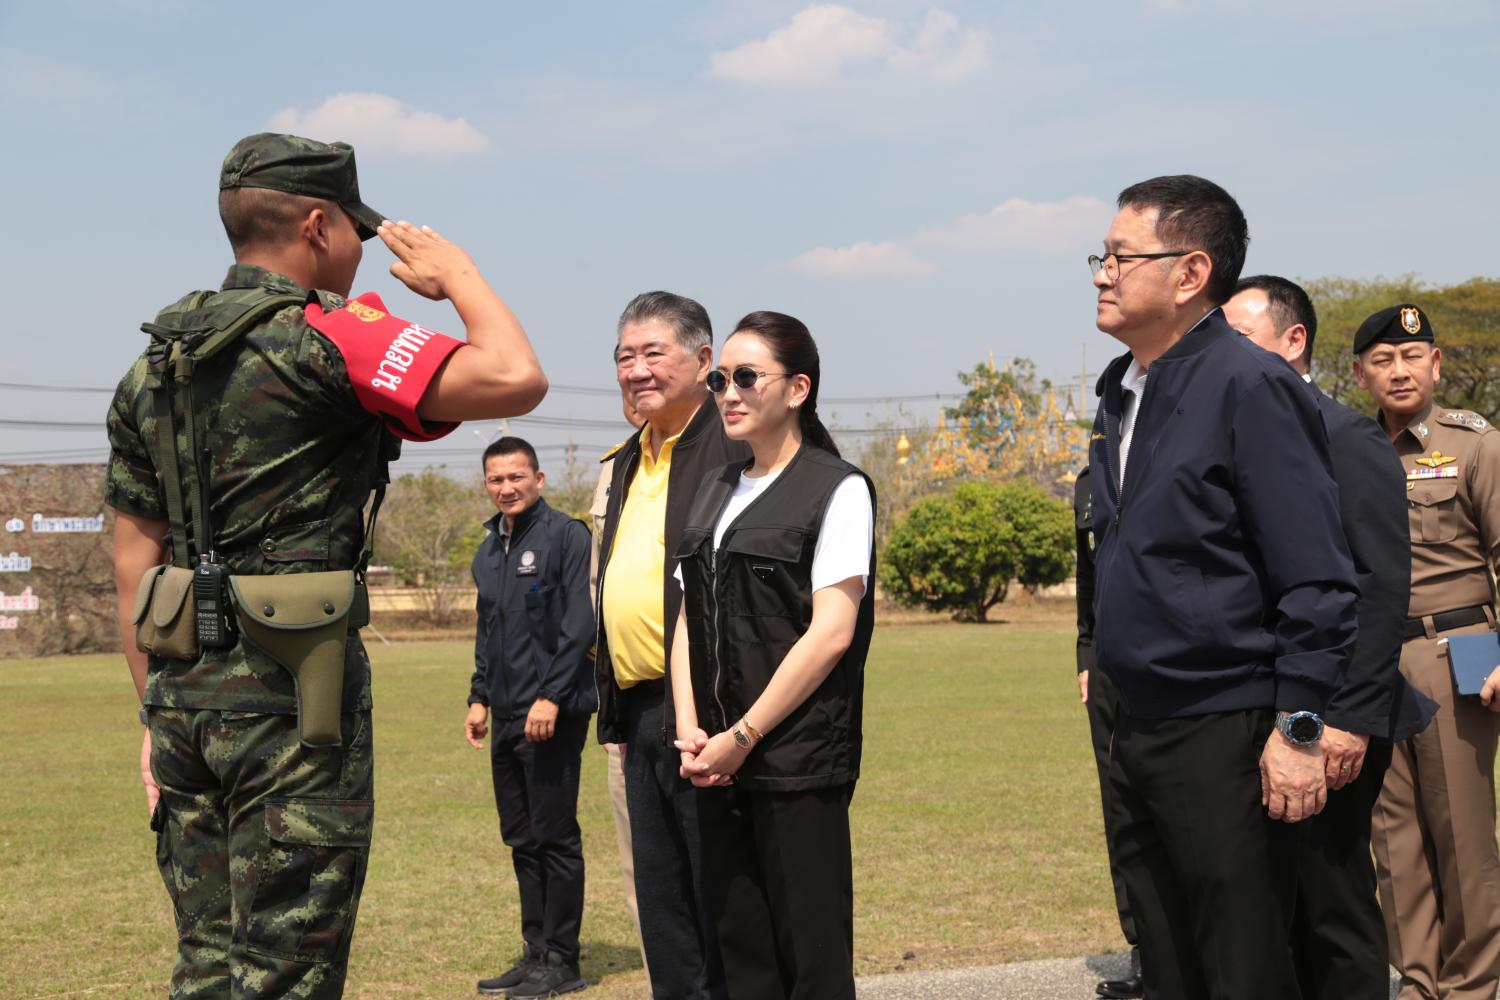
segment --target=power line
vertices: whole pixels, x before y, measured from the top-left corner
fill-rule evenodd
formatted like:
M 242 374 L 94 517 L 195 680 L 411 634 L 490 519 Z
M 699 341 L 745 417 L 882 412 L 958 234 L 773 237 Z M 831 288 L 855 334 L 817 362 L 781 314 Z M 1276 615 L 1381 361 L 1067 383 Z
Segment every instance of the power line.
M 859 396 L 826 396 L 821 402 L 835 404 L 861 404 L 914 402 L 955 398 L 961 397 L 964 393 L 960 391 Z M 64 393 L 112 394 L 117 390 L 111 387 L 41 384 L 0 381 L 0 390 Z M 549 387 L 549 394 L 578 395 L 597 397 L 619 397 L 619 388 L 606 388 L 552 383 Z

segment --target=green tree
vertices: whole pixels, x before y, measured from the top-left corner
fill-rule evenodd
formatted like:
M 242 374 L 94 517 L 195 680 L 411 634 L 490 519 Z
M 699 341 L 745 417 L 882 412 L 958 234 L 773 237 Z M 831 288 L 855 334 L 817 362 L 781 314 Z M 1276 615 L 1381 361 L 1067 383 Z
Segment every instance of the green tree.
M 1500 422 L 1500 381 L 1493 376 L 1500 364 L 1500 280 L 1479 278 L 1448 287 L 1426 285 L 1413 276 L 1366 280 L 1332 277 L 1318 279 L 1305 283 L 1319 316 L 1319 331 L 1315 342 L 1313 373 L 1319 385 L 1333 397 L 1363 412 L 1373 414 L 1374 407 L 1369 395 L 1359 389 L 1353 374 L 1351 347 L 1354 333 L 1366 318 L 1382 308 L 1409 301 L 1420 306 L 1432 322 L 1443 357 L 1436 397 L 1443 405 L 1474 410 L 1493 422 Z
M 1016 579 L 1030 591 L 1063 582 L 1073 573 L 1075 565 L 1075 526 L 1070 506 L 1055 499 L 1039 487 L 1024 481 L 1015 481 L 1001 486 L 1001 503 L 1013 529 L 1017 558 Z
M 1073 526 L 1068 508 L 1032 483 L 1020 481 L 1002 484 L 979 480 L 959 484 L 951 493 L 927 497 L 917 502 L 891 531 L 884 552 L 882 582 L 887 593 L 900 603 L 953 613 L 955 620 L 983 622 L 990 607 L 1004 601 L 1014 579 L 1031 589 L 1063 580 L 1069 573 Z
M 376 560 L 391 565 L 404 584 L 417 588 L 427 620 L 434 625 L 448 624 L 456 614 L 462 597 L 467 594 L 467 571 L 474 554 L 484 537 L 483 521 L 494 513 L 478 475 L 462 481 L 447 475 L 442 466 L 399 476 L 390 486 L 377 523 Z
M 1044 395 L 1051 387 L 1050 381 L 1037 378 L 1035 364 L 1028 358 L 1015 358 L 1003 369 L 998 369 L 992 359 L 979 363 L 969 372 L 959 372 L 957 376 L 967 391 L 957 405 L 945 409 L 946 419 L 966 422 L 970 441 L 975 447 L 993 449 L 1011 443 L 1014 438 L 1012 425 L 1017 413 L 1034 413 L 1041 408 Z

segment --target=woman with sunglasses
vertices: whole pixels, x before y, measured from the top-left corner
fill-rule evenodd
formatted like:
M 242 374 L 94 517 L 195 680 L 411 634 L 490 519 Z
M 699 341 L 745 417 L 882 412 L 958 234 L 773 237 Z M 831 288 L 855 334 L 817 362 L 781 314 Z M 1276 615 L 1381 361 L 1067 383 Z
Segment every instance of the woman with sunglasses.
M 749 443 L 754 457 L 708 474 L 694 501 L 677 554 L 684 601 L 674 641 L 671 673 L 682 774 L 698 787 L 704 894 L 716 928 L 731 998 L 853 999 L 852 880 L 848 808 L 859 770 L 864 662 L 873 626 L 873 486 L 864 474 L 842 459 L 816 412 L 820 359 L 805 325 L 786 314 L 756 311 L 740 321 L 707 378 L 729 437 Z

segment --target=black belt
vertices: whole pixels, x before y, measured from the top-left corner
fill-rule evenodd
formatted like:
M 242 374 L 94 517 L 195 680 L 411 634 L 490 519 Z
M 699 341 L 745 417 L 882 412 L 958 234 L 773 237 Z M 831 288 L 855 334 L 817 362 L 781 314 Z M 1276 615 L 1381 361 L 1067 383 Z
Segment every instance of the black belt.
M 1430 616 L 1435 632 L 1442 632 L 1462 627 L 1484 623 L 1489 620 L 1487 614 L 1487 606 L 1479 605 L 1435 614 Z M 1426 631 L 1424 623 L 1425 617 L 1405 619 L 1403 631 L 1403 639 L 1410 639 L 1424 635 Z

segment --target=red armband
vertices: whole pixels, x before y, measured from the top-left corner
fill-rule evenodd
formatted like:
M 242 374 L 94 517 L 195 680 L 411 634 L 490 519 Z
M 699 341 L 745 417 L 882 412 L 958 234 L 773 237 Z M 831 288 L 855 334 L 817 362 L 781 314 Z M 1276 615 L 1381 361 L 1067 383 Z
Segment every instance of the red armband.
M 306 321 L 333 343 L 343 357 L 355 394 L 364 409 L 383 418 L 391 432 L 409 441 L 430 441 L 445 436 L 458 426 L 458 422 L 425 422 L 417 415 L 417 406 L 431 381 L 449 355 L 462 345 L 460 341 L 389 314 L 377 294 L 368 293 L 348 301 L 344 308 L 325 312 L 316 302 L 305 307 Z

